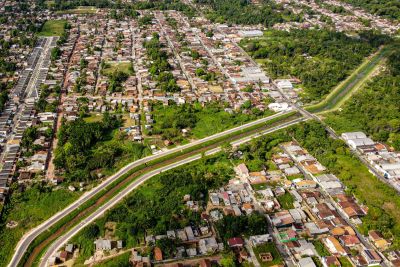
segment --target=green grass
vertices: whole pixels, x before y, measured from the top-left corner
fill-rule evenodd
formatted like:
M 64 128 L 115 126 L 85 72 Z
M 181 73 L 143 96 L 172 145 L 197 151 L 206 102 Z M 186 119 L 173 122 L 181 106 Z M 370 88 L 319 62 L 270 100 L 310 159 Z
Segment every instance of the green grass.
M 15 221 L 19 224 L 16 228 L 9 229 L 2 225 L 1 224 L 0 237 L 0 244 L 1 248 L 0 253 L 0 266 L 5 266 L 12 256 L 15 246 L 23 235 L 28 231 L 41 223 L 66 206 L 71 203 L 79 197 L 81 193 L 68 191 L 70 190 L 62 189 L 49 192 L 42 192 L 35 188 L 31 188 L 22 193 L 14 192 L 9 203 L 5 205 L 5 209 L 1 219 L 4 224 L 10 221 Z
M 205 111 L 198 114 L 199 120 L 196 125 L 193 129 L 193 135 L 197 138 L 203 138 L 210 135 L 235 127 L 248 122 L 251 120 L 250 116 L 245 114 L 238 114 L 233 121 L 232 116 L 228 112 L 222 111 L 215 113 L 209 113 Z M 266 111 L 264 116 L 268 116 L 274 113 L 271 111 Z
M 268 110 L 261 115 L 260 116 L 244 114 L 239 112 L 237 113 L 231 114 L 223 110 L 221 106 L 216 107 L 210 106 L 203 107 L 198 103 L 193 106 L 194 108 L 192 112 L 184 111 L 185 117 L 189 117 L 195 120 L 194 126 L 189 133 L 192 138 L 200 139 L 249 122 L 262 117 L 266 117 L 273 114 L 273 112 Z M 180 123 L 175 121 L 178 115 L 182 115 L 180 112 L 181 106 L 174 105 L 166 106 L 158 103 L 154 105 L 152 113 L 155 121 L 153 132 L 162 134 L 169 131 L 178 131 L 179 135 L 171 139 L 173 141 L 177 140 L 177 143 L 181 143 L 182 136 L 179 129 L 173 125 Z
M 132 63 L 130 62 L 107 62 L 102 70 L 102 74 L 107 76 L 108 75 L 112 74 L 114 72 L 118 72 L 120 71 L 125 73 L 128 75 L 133 75 L 134 71 L 133 70 Z
M 338 260 L 340 261 L 341 265 L 341 267 L 353 267 L 352 263 L 351 263 L 347 257 L 339 257 Z
M 98 264 L 96 264 L 93 266 L 100 267 L 127 267 L 131 266 L 129 262 L 130 254 L 131 253 L 126 253 L 119 255 L 110 259 L 106 260 L 105 261 Z
M 60 36 L 64 33 L 65 29 L 65 24 L 68 22 L 65 20 L 49 20 L 47 21 L 46 21 L 41 30 L 38 34 L 40 36 Z
M 89 123 L 96 122 L 101 122 L 103 118 L 103 116 L 104 115 L 100 114 L 93 113 L 88 116 L 89 117 L 84 117 L 84 120 Z
M 294 207 L 293 203 L 294 199 L 292 195 L 290 193 L 286 192 L 285 194 L 277 197 L 277 199 L 280 204 L 282 208 L 283 209 L 287 210 L 288 209 L 293 209 Z
M 92 6 L 81 6 L 74 9 L 64 10 L 55 12 L 58 14 L 95 14 L 98 10 L 96 7 Z
M 315 240 L 312 242 L 318 254 L 322 257 L 329 256 L 331 255 L 329 251 L 326 248 L 323 243 L 319 240 Z
M 266 267 L 281 264 L 283 264 L 282 258 L 273 242 L 269 242 L 271 243 L 266 243 L 266 244 L 255 247 L 253 247 L 254 252 L 257 258 L 257 259 L 262 267 Z M 262 262 L 260 258 L 260 253 L 267 253 L 265 252 L 269 252 L 272 254 L 273 258 L 273 260 L 269 262 Z
M 269 187 L 267 183 L 262 183 L 258 184 L 254 184 L 250 186 L 254 189 L 252 190 L 258 191 L 256 190 L 261 190 L 265 189 Z

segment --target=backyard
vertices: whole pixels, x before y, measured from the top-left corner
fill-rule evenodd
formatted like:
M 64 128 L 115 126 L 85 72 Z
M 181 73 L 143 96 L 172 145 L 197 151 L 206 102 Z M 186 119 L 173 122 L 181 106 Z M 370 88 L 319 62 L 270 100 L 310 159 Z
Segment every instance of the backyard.
M 281 255 L 279 253 L 274 243 L 270 242 L 265 244 L 254 247 L 253 249 L 258 261 L 262 267 L 274 266 L 275 265 L 283 264 Z M 272 257 L 273 257 L 272 261 L 264 262 L 261 259 L 260 254 L 262 254 L 263 253 L 271 253 Z

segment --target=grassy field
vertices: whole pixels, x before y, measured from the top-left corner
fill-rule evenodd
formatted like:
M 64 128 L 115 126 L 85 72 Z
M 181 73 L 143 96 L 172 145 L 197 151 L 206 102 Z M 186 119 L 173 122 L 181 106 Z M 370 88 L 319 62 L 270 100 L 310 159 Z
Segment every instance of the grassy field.
M 257 191 L 259 190 L 263 190 L 269 187 L 267 183 L 258 183 L 260 184 L 255 184 L 251 185 L 253 189 L 253 190 Z
M 81 6 L 74 9 L 70 9 L 68 10 L 57 11 L 58 14 L 93 14 L 97 13 L 98 9 L 96 7 L 92 6 Z
M 193 135 L 197 138 L 203 138 L 210 135 L 238 126 L 251 120 L 250 116 L 245 114 L 240 114 L 232 121 L 231 116 L 228 112 L 222 111 L 217 113 L 213 113 L 203 112 L 199 114 L 199 120 L 193 130 Z M 273 115 L 273 112 L 268 110 L 265 112 L 265 116 Z
M 113 72 L 120 71 L 126 73 L 127 75 L 131 75 L 135 72 L 133 70 L 132 63 L 130 62 L 107 62 L 102 70 L 102 73 L 105 75 L 109 75 L 113 73 Z
M 255 254 L 257 258 L 257 259 L 262 267 L 266 267 L 276 265 L 283 264 L 281 255 L 279 253 L 274 243 L 272 242 L 261 245 L 253 248 Z M 273 260 L 269 262 L 262 262 L 260 258 L 260 253 L 267 253 L 267 252 L 271 253 L 273 258 Z
M 194 126 L 190 131 L 190 136 L 196 139 L 200 139 L 205 137 L 246 123 L 259 118 L 268 116 L 273 114 L 273 111 L 267 110 L 260 115 L 250 114 L 251 115 L 238 112 L 231 114 L 223 109 L 221 106 L 215 107 L 217 105 L 202 107 L 200 104 L 196 103 L 191 110 L 176 105 L 164 106 L 161 104 L 157 104 L 153 105 L 153 114 L 155 122 L 153 126 L 154 128 L 153 132 L 161 135 L 169 131 L 175 132 L 176 131 L 181 131 L 175 126 L 182 123 L 178 118 L 194 121 Z M 180 132 L 177 139 L 179 143 L 183 143 L 178 140 L 183 138 Z
M 60 36 L 64 33 L 65 29 L 65 24 L 68 22 L 65 20 L 50 20 L 46 21 L 38 35 L 41 36 Z
M 65 189 L 61 189 L 48 192 L 40 188 L 31 188 L 21 193 L 14 193 L 12 196 L 10 201 L 5 208 L 6 209 L 1 219 L 2 223 L 0 233 L 0 244 L 1 248 L 0 253 L 0 266 L 5 266 L 8 261 L 11 258 L 13 250 L 20 239 L 27 231 L 33 228 L 75 200 L 80 196 L 80 193 L 70 191 Z M 4 224 L 13 220 L 19 224 L 16 227 L 11 229 L 5 227 Z

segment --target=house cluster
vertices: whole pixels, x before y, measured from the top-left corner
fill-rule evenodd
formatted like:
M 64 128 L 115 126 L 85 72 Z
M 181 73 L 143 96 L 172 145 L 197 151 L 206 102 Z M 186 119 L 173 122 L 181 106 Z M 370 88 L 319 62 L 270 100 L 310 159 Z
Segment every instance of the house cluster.
M 342 139 L 353 149 L 359 153 L 374 169 L 385 177 L 388 181 L 396 190 L 400 192 L 400 152 L 395 151 L 383 143 L 375 142 L 371 139 L 367 137 L 365 133 L 361 132 L 348 132 L 341 135 Z
M 357 266 L 375 265 L 380 263 L 383 259 L 383 255 L 379 252 L 387 249 L 390 245 L 390 241 L 383 238 L 381 234 L 377 231 L 371 231 L 368 239 L 360 236 L 357 230 L 356 226 L 362 223 L 361 218 L 367 214 L 368 209 L 362 205 L 352 196 L 345 193 L 344 187 L 335 175 L 323 172 L 315 172 L 315 168 L 310 168 L 301 161 L 297 151 L 300 151 L 296 142 L 290 142 L 282 146 L 283 148 L 296 163 L 299 168 L 303 171 L 308 179 L 312 180 L 317 184 L 317 188 L 309 188 L 302 191 L 298 190 L 299 195 L 293 194 L 297 200 L 304 205 L 303 210 L 308 217 L 308 222 L 304 224 L 307 230 L 307 234 L 312 237 L 321 241 L 332 255 L 339 257 L 348 257 Z M 296 221 L 293 216 L 291 220 L 293 225 Z M 380 237 L 383 241 L 378 241 Z M 375 246 L 375 250 L 370 248 Z
M 108 94 L 109 95 L 113 93 L 108 90 L 109 80 L 107 70 L 107 68 L 111 68 L 115 65 L 127 66 L 127 69 L 133 72 L 132 62 L 133 54 L 133 31 L 138 28 L 136 20 L 117 20 L 111 19 L 107 21 L 104 43 L 101 52 L 101 61 L 104 62 L 102 69 L 99 73 L 99 77 L 97 82 L 96 89 L 97 94 L 104 96 Z M 133 75 L 128 77 L 124 83 L 123 94 L 131 98 L 137 98 L 138 95 L 136 78 Z
M 344 261 L 349 261 L 358 266 L 366 266 L 377 265 L 385 259 L 381 252 L 389 248 L 391 244 L 390 240 L 384 238 L 380 231 L 370 231 L 367 237 L 362 237 L 356 226 L 361 223 L 361 218 L 367 214 L 367 208 L 362 205 L 352 196 L 347 194 L 343 185 L 335 175 L 326 172 L 326 168 L 294 141 L 280 145 L 282 150 L 274 153 L 271 160 L 275 167 L 269 166 L 268 171 L 250 172 L 246 165 L 242 163 L 235 167 L 236 176 L 224 187 L 209 193 L 209 202 L 206 208 L 212 221 L 218 221 L 224 216 L 230 215 L 235 216 L 248 215 L 254 212 L 265 214 L 272 227 L 267 234 L 266 242 L 274 242 L 278 248 L 288 255 L 287 259 L 302 267 L 309 267 L 318 266 L 318 261 L 324 266 L 341 266 Z M 301 178 L 291 178 L 292 173 L 298 174 Z M 321 246 L 328 252 L 321 255 Z M 254 242 L 250 242 L 253 248 L 258 247 Z M 240 243 L 241 236 L 236 241 Z M 287 168 L 292 168 L 288 173 Z
M 56 253 L 57 254 L 49 258 L 49 265 L 52 266 L 57 266 L 62 265 L 66 262 L 74 257 L 78 251 L 75 245 L 71 243 L 68 243 L 64 248 L 64 249 Z
M 15 68 L 7 69 L 9 68 L 4 68 L 5 72 L 0 72 L 0 81 L 5 83 L 16 82 L 21 75 L 21 71 L 27 66 L 32 50 L 32 46 L 28 41 L 33 39 L 35 32 L 25 30 L 32 27 L 37 28 L 41 26 L 41 18 L 38 18 L 37 13 L 32 10 L 21 11 L 17 2 L 13 1 L 3 1 L 0 5 L 0 13 L 4 15 L 4 19 L 12 16 L 12 19 L 2 20 L 0 31 L 0 39 L 5 43 L 3 43 L 1 59 L 10 64 L 15 65 Z
M 204 256 L 217 253 L 224 250 L 224 246 L 223 243 L 217 241 L 214 233 L 209 225 L 205 225 L 201 226 L 187 226 L 182 229 L 171 230 L 167 231 L 165 235 L 156 235 L 158 236 L 150 235 L 146 236 L 145 240 L 148 247 L 154 247 L 154 255 L 153 262 L 161 262 L 167 259 L 163 253 L 160 247 L 157 246 L 157 241 L 163 239 L 167 239 L 176 240 L 178 244 L 175 255 L 173 255 L 173 259 L 177 260 L 185 258 L 190 258 L 200 256 Z
M 221 101 L 229 103 L 231 108 L 240 108 L 245 101 L 250 100 L 253 106 L 264 109 L 263 101 L 268 95 L 266 91 L 270 88 L 269 79 L 264 73 L 225 33 L 208 21 L 196 18 L 195 25 L 191 25 L 186 17 L 178 11 L 154 12 L 153 23 L 146 28 L 146 39 L 150 39 L 152 33 L 160 34 L 160 40 L 165 46 L 166 51 L 175 57 L 169 58 L 169 62 L 173 69 L 172 73 L 181 89 L 180 93 L 173 96 L 160 92 L 156 88 L 155 84 L 145 65 L 138 71 L 141 75 L 144 98 L 164 101 L 171 99 L 179 103 L 198 101 L 202 103 L 213 101 Z M 145 51 L 140 51 L 136 54 L 145 54 Z
M 178 261 L 174 263 L 167 263 L 163 264 L 163 266 L 170 267 L 179 267 L 190 266 L 209 267 L 213 266 L 218 263 L 218 259 L 214 259 L 204 258 L 198 257 L 200 258 L 194 258 L 190 260 L 190 263 L 186 261 Z M 153 266 L 149 255 L 145 254 L 142 253 L 142 252 L 135 249 L 132 249 L 131 253 L 132 253 L 130 258 L 129 261 L 130 262 L 132 266 L 143 267 L 148 267 Z M 155 256 L 160 257 L 162 256 L 161 252 L 157 249 L 153 252 Z
M 50 76 L 57 67 L 50 67 L 50 51 L 56 44 L 57 38 L 53 37 L 46 38 L 39 38 L 31 54 L 27 59 L 25 69 L 20 73 L 16 85 L 10 90 L 9 99 L 5 104 L 4 109 L 0 117 L 0 130 L 2 161 L 2 167 L 0 171 L 0 199 L 4 200 L 7 194 L 9 185 L 18 177 L 22 180 L 29 178 L 32 173 L 40 172 L 44 170 L 47 162 L 53 128 L 56 116 L 52 113 L 43 112 L 36 112 L 35 103 L 39 99 L 43 85 L 50 86 L 57 81 L 57 77 Z M 31 127 L 38 128 L 38 133 L 30 148 L 24 147 L 24 133 Z M 34 150 L 34 155 L 25 155 L 27 149 Z M 18 173 L 21 166 L 20 173 Z
M 69 93 L 84 93 L 95 94 L 96 85 L 101 57 L 102 49 L 105 42 L 105 35 L 107 28 L 107 21 L 99 15 L 97 16 L 77 16 L 70 22 L 74 21 L 71 32 L 77 34 L 77 39 L 73 47 L 72 54 L 70 58 L 68 70 L 66 74 L 66 79 L 64 85 L 64 89 Z
M 296 102 L 299 98 L 299 94 L 302 90 L 298 87 L 296 87 L 296 85 L 301 83 L 301 80 L 300 80 L 296 78 L 293 78 L 289 79 L 280 79 L 274 80 L 274 83 L 279 90 L 289 99 L 293 102 Z
M 275 24 L 274 28 L 281 30 L 283 30 L 317 28 L 327 27 L 327 17 L 329 20 L 329 26 L 333 26 L 337 32 L 350 32 L 370 30 L 378 30 L 388 34 L 395 34 L 400 28 L 396 22 L 369 13 L 361 9 L 337 0 L 319 1 L 311 1 L 303 0 L 299 1 L 287 0 L 275 0 L 276 3 L 282 4 L 286 8 L 297 14 L 304 12 L 302 22 L 290 22 Z M 344 12 L 334 12 L 330 7 L 337 7 L 344 8 Z M 309 8 L 313 11 L 312 13 L 308 12 Z M 362 23 L 366 21 L 369 23 Z
M 322 164 L 317 161 L 312 155 L 308 153 L 308 151 L 301 147 L 295 142 L 291 142 L 283 144 L 283 148 L 287 153 L 291 159 L 293 159 L 296 164 L 302 169 L 303 169 L 312 174 L 319 174 L 325 171 L 326 169 Z
M 24 163 L 24 167 L 19 167 L 19 181 L 27 180 L 31 179 L 32 175 L 36 173 L 43 173 L 47 167 L 49 161 L 51 140 L 54 126 L 57 117 L 55 113 L 47 112 L 43 112 L 38 114 L 37 112 L 35 120 L 34 118 L 30 127 L 36 127 L 36 133 L 35 140 L 33 140 L 32 147 L 24 147 L 21 149 L 22 153 L 22 156 L 20 160 Z M 26 153 L 29 156 L 25 156 Z

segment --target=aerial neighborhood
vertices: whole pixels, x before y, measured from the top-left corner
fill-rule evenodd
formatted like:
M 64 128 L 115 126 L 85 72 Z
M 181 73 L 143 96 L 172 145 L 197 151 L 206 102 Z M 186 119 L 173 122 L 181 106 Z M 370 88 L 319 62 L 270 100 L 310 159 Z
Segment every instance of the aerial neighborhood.
M 5 0 L 0 2 L 0 244 L 0 266 L 224 266 L 278 266 L 299 267 L 400 266 L 400 97 L 400 6 L 392 1 L 322 0 L 262 0 L 240 1 L 211 0 L 131 1 L 91 0 L 79 1 Z

